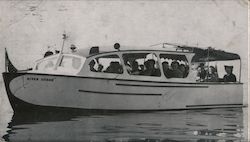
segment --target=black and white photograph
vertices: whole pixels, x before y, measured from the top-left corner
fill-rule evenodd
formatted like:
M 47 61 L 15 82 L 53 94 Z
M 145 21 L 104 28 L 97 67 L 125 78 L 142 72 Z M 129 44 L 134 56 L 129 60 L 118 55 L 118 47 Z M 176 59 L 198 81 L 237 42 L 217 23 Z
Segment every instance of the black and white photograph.
M 138 0 L 134 1 L 130 0 L 52 0 L 0 0 L 0 7 L 0 142 L 79 142 L 222 142 L 248 142 L 248 67 L 249 63 L 248 34 L 248 0 Z

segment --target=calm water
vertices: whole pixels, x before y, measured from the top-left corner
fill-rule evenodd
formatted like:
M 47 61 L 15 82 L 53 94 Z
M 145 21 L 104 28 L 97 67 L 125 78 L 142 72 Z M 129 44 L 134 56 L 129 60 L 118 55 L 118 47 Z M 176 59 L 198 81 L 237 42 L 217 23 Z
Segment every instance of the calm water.
M 39 112 L 31 114 L 17 114 L 7 113 L 3 116 L 1 113 L 1 120 L 0 124 L 2 139 L 6 141 L 84 141 L 116 141 L 120 142 L 135 141 L 151 142 L 166 141 L 192 141 L 196 142 L 200 141 L 209 142 L 218 142 L 245 141 L 245 136 L 244 138 L 246 127 L 244 124 L 244 114 L 247 108 L 242 109 L 240 108 L 236 108 L 232 109 L 213 109 L 190 111 L 169 111 L 140 113 L 87 113 L 57 112 L 39 113 Z

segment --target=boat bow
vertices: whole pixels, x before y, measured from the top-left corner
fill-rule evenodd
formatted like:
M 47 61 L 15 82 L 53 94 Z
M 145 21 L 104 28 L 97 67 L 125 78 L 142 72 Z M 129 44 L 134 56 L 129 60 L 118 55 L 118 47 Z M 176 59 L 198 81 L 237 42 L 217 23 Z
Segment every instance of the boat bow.
M 9 58 L 6 47 L 5 49 L 5 72 L 10 72 L 14 73 L 18 71 L 18 70 L 12 63 Z

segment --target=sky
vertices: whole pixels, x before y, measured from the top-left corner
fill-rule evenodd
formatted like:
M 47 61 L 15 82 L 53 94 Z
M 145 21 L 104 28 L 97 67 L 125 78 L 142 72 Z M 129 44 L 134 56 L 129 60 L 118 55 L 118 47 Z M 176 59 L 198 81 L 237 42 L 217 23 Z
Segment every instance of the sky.
M 214 48 L 236 53 L 241 56 L 243 65 L 242 76 L 243 82 L 247 82 L 248 35 L 247 0 L 208 0 L 204 1 L 188 0 L 180 0 L 174 1 L 170 0 L 164 1 L 110 1 L 106 0 L 100 1 L 76 1 L 72 0 L 68 1 L 64 0 L 47 1 L 43 0 L 37 0 L 35 1 L 0 1 L 0 71 L 4 72 L 4 48 L 7 48 L 10 58 L 15 66 L 20 69 L 25 69 L 31 66 L 34 61 L 42 57 L 48 46 L 56 49 L 60 49 L 62 42 L 62 35 L 65 31 L 69 37 L 66 43 L 66 49 L 70 44 L 74 44 L 79 48 L 86 48 L 92 46 L 103 46 L 112 45 L 117 42 L 124 46 L 133 46 L 137 48 L 165 42 L 175 43 L 199 46 L 205 48 L 210 46 Z M 0 107 L 3 102 L 0 96 Z

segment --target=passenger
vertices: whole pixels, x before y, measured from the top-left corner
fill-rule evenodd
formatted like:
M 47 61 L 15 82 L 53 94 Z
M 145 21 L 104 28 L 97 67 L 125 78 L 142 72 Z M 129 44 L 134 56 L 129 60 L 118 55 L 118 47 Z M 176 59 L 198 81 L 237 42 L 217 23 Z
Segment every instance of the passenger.
M 48 47 L 48 51 L 46 53 L 45 51 L 44 58 L 50 56 L 54 54 L 51 50 L 50 52 L 50 48 L 52 47 L 48 46 L 47 49 Z
M 120 62 L 113 61 L 111 62 L 110 63 L 110 64 L 108 68 L 107 68 L 105 72 L 108 73 L 115 73 L 120 74 L 124 71 L 122 71 L 122 66 L 118 63 Z
M 183 79 L 186 73 L 186 69 L 184 64 L 179 65 L 179 68 L 177 68 L 181 71 L 182 75 L 182 77 Z
M 61 52 L 59 50 L 55 50 L 55 54 L 59 54 Z
M 144 71 L 145 69 L 143 64 L 141 64 L 140 66 L 139 64 L 139 69 L 140 73 Z
M 208 72 L 207 79 L 205 79 L 209 82 L 218 82 L 219 81 L 218 74 L 215 67 L 211 66 L 210 66 L 208 70 Z
M 179 70 L 179 63 L 177 61 L 173 61 L 171 64 L 171 69 L 172 67 L 171 73 L 171 77 L 174 78 L 182 78 L 183 77 L 183 73 Z
M 149 60 L 144 62 L 145 70 L 140 74 L 145 75 L 151 75 L 151 70 L 153 70 L 153 67 L 151 66 L 154 66 L 149 63 Z
M 98 69 L 97 70 L 98 72 L 102 72 L 103 68 L 103 65 L 99 64 L 98 65 Z
M 155 76 L 160 76 L 160 70 L 155 68 L 155 60 L 151 59 L 147 60 L 144 64 L 146 68 L 142 73 L 142 75 Z
M 49 56 L 53 55 L 53 52 L 52 51 L 48 51 L 44 54 L 44 58 Z
M 227 74 L 226 75 L 225 74 L 223 78 L 224 82 L 236 82 L 236 76 L 232 73 L 233 69 L 233 66 L 225 66 L 225 70 Z
M 164 75 L 168 78 L 172 77 L 171 76 L 171 70 L 169 66 L 169 63 L 165 61 L 165 62 L 162 63 L 162 64 Z
M 127 62 L 126 64 L 125 62 L 125 67 L 129 74 L 131 74 L 132 69 L 131 65 Z
M 200 63 L 200 64 L 197 69 L 198 71 L 198 75 L 197 75 L 199 78 L 198 82 L 199 81 L 203 82 L 205 79 L 207 75 L 207 73 L 204 67 L 204 63 Z
M 139 75 L 140 73 L 138 62 L 134 60 L 132 63 L 131 68 L 131 74 L 135 75 Z
M 189 72 L 189 67 L 190 66 L 186 65 L 185 68 L 184 78 L 188 76 Z
M 98 71 L 94 68 L 95 62 L 93 59 L 89 64 L 90 70 L 90 71 L 95 72 L 96 72 Z
M 121 74 L 123 73 L 123 69 L 119 62 L 114 62 L 114 73 Z

